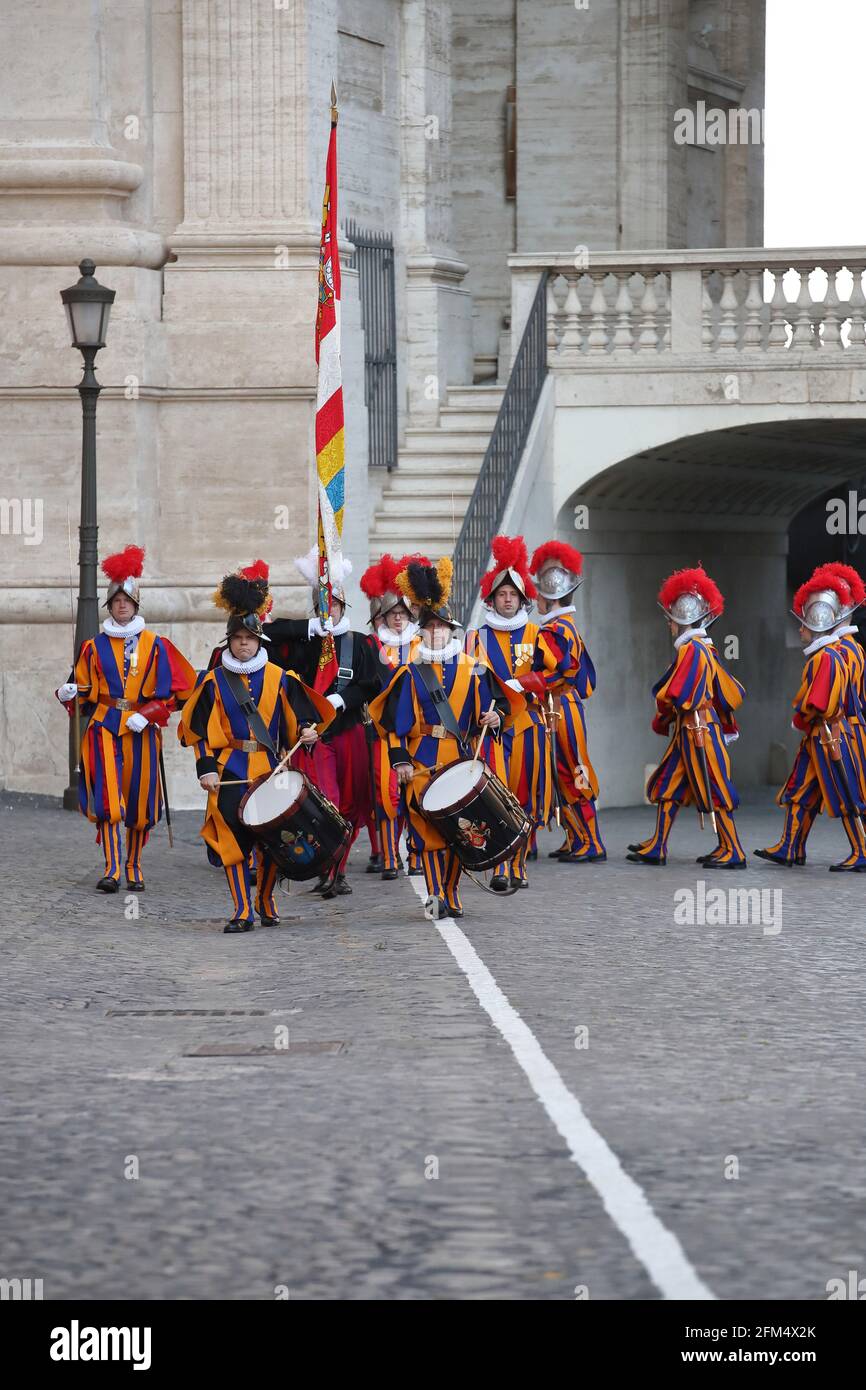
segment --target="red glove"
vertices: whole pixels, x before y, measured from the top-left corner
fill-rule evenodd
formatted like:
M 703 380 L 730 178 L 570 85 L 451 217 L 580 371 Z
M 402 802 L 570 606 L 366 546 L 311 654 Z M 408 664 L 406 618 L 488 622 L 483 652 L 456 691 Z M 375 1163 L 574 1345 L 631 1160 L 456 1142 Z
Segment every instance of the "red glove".
M 163 700 L 153 699 L 141 706 L 138 712 L 151 723 L 164 727 L 168 724 L 171 710 Z
M 518 676 L 517 679 L 523 689 L 526 693 L 535 695 L 540 699 L 544 699 L 547 693 L 547 689 L 542 672 L 530 672 L 523 675 Z
M 652 728 L 655 733 L 664 736 L 668 734 L 670 728 L 671 718 L 669 714 L 659 712 L 652 720 Z

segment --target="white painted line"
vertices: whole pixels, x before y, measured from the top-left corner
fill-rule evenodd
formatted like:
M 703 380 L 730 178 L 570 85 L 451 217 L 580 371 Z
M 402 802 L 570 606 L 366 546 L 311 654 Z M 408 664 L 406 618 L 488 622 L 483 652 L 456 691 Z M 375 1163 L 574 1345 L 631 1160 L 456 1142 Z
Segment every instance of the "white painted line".
M 690 1263 L 677 1238 L 659 1220 L 640 1186 L 624 1170 L 617 1156 L 592 1125 L 578 1102 L 542 1049 L 534 1034 L 510 1003 L 464 933 L 451 917 L 433 922 L 464 974 L 477 1000 L 511 1048 L 543 1108 L 569 1148 L 572 1157 L 597 1192 L 607 1212 L 665 1299 L 714 1300 L 715 1296 Z M 422 879 L 409 880 L 423 903 L 427 895 Z

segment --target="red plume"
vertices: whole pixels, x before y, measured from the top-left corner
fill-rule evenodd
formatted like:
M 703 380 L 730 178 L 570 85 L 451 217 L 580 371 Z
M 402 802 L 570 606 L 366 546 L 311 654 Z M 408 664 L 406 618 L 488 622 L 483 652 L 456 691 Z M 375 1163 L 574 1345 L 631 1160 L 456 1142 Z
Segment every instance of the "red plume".
M 837 562 L 830 562 L 816 570 L 814 578 L 819 573 L 825 573 L 842 581 L 848 588 L 850 592 L 850 600 L 846 601 L 846 607 L 849 603 L 855 607 L 862 605 L 866 599 L 866 587 L 860 575 L 853 567 Z
M 380 596 L 387 592 L 398 593 L 396 577 L 402 567 L 402 562 L 398 562 L 389 554 L 384 554 L 378 562 L 372 565 L 365 571 L 360 580 L 360 587 L 369 600 Z
M 481 597 L 485 599 L 489 596 L 494 578 L 505 569 L 512 569 L 519 575 L 524 585 L 527 598 L 534 599 L 537 595 L 537 590 L 528 575 L 528 554 L 523 536 L 510 537 L 499 535 L 492 539 L 491 549 L 495 562 L 493 568 L 482 577 L 480 587 Z
M 102 562 L 102 571 L 111 582 L 120 582 L 129 577 L 139 578 L 142 574 L 145 552 L 143 548 L 135 545 L 128 545 L 124 550 L 108 557 Z
M 531 574 L 537 574 L 542 566 L 549 560 L 553 559 L 563 568 L 575 574 L 581 575 L 583 559 L 581 552 L 562 542 L 552 540 L 542 545 L 536 549 L 532 557 L 530 568 Z
M 242 576 L 250 580 L 260 579 L 269 580 L 269 565 L 263 560 L 257 559 L 250 565 L 246 567 L 242 567 L 239 572 Z
M 724 599 L 722 593 L 714 582 L 706 573 L 701 566 L 675 571 L 663 584 L 658 594 L 658 602 L 666 611 L 682 595 L 688 593 L 698 593 L 707 603 L 709 611 L 718 617 L 724 610 Z
M 794 595 L 793 606 L 795 613 L 802 615 L 807 604 L 812 596 L 821 591 L 831 590 L 837 595 L 843 607 L 848 607 L 851 600 L 851 591 L 847 582 L 832 571 L 828 564 L 816 568 L 808 581 L 801 585 Z
M 396 562 L 398 567 L 398 573 L 406 569 L 410 563 L 414 563 L 426 566 L 430 566 L 433 563 L 427 557 L 419 553 L 411 553 L 403 556 Z

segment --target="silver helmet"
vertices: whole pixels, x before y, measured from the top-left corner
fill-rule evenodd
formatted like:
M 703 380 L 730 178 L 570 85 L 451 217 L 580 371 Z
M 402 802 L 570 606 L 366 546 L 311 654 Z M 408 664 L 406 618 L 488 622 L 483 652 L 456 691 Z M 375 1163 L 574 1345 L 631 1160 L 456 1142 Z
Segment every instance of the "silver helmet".
M 818 590 L 809 596 L 801 613 L 792 608 L 793 615 L 807 628 L 814 633 L 821 634 L 830 631 L 838 625 L 846 615 L 846 611 L 839 596 L 833 589 Z
M 553 558 L 539 570 L 536 576 L 536 586 L 539 594 L 548 600 L 553 601 L 563 599 L 575 591 L 582 582 L 581 576 L 563 566 Z
M 103 606 L 110 607 L 111 601 L 118 593 L 123 592 L 136 606 L 140 606 L 140 587 L 138 578 L 131 575 L 121 580 L 110 581 L 107 592 L 107 596 Z
M 659 605 L 668 618 L 680 625 L 688 627 L 694 627 L 714 620 L 707 600 L 699 592 L 691 591 L 682 594 L 667 608 L 660 604 Z

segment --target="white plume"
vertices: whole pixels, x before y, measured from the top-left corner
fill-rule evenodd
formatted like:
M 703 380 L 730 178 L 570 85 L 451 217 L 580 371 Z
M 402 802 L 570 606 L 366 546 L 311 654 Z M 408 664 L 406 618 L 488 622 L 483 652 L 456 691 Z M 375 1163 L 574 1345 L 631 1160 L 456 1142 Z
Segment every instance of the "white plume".
M 313 546 L 307 554 L 303 556 L 295 557 L 294 564 L 311 588 L 318 588 L 318 546 Z M 340 553 L 335 558 L 331 568 L 331 580 L 333 585 L 342 586 L 352 572 L 352 562 Z

